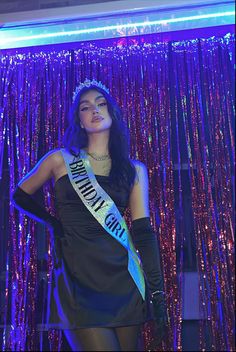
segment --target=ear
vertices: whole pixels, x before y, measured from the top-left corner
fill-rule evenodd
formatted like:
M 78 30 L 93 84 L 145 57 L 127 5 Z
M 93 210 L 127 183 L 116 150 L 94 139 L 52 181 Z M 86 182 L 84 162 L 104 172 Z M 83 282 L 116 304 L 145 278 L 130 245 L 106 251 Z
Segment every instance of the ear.
M 83 128 L 84 130 L 84 127 L 80 119 L 78 119 L 79 124 L 82 130 Z

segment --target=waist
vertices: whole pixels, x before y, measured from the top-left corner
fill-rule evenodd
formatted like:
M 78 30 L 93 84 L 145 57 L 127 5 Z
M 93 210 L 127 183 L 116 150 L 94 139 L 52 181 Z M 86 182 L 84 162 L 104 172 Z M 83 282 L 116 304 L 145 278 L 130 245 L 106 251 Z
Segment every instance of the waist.
M 84 221 L 88 222 L 93 221 L 97 222 L 97 221 L 90 211 L 87 209 L 85 205 L 78 204 L 72 203 L 65 203 L 57 205 L 56 210 L 57 208 L 57 213 L 61 222 L 79 222 Z M 117 207 L 122 217 L 123 217 L 126 207 L 122 206 Z

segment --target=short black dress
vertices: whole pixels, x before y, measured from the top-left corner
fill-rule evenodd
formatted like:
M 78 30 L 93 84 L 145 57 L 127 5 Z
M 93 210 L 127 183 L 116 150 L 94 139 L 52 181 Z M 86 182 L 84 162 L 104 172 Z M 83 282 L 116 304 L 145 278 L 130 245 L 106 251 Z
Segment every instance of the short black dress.
M 89 211 L 80 199 L 70 182 L 68 175 L 63 175 L 55 184 L 55 195 L 57 214 L 64 227 L 64 237 L 61 241 L 60 252 L 57 248 L 57 254 L 61 259 L 53 271 L 53 279 L 49 297 L 48 322 L 50 327 L 62 329 L 73 329 L 93 327 L 114 327 L 140 324 L 152 319 L 153 314 L 148 290 L 146 285 L 146 297 L 144 301 L 128 270 L 128 257 L 126 249 L 115 239 L 107 233 Z M 111 186 L 108 180 L 108 176 L 95 175 L 98 182 L 114 201 L 122 216 L 128 204 L 129 192 L 122 189 L 117 189 Z

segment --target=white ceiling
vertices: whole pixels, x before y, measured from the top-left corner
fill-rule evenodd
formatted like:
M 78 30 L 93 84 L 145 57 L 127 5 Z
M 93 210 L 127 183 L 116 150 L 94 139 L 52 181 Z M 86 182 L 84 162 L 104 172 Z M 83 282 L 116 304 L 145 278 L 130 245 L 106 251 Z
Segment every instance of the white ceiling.
M 111 0 L 0 0 L 0 14 L 12 13 L 13 12 L 32 11 L 44 9 L 48 9 L 64 7 L 73 6 L 93 4 L 109 2 L 111 2 Z M 112 0 L 112 2 L 116 1 L 120 1 L 118 0 Z
M 171 9 L 195 6 L 221 4 L 232 3 L 232 0 L 149 0 L 70 0 L 0 0 L 0 25 L 4 25 L 22 22 L 24 23 L 37 21 L 58 20 L 63 20 L 101 15 L 128 13 L 139 11 L 157 10 L 164 9 Z

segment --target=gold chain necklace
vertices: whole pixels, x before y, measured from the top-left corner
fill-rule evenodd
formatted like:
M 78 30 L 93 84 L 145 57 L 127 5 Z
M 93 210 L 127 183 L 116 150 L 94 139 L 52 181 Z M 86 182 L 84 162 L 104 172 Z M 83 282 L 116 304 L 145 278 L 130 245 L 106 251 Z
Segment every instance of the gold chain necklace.
M 87 152 L 88 156 L 89 155 L 94 159 L 98 161 L 101 161 L 110 159 L 110 156 L 109 155 L 105 155 L 98 157 L 98 155 L 97 157 L 95 153 L 91 153 Z

